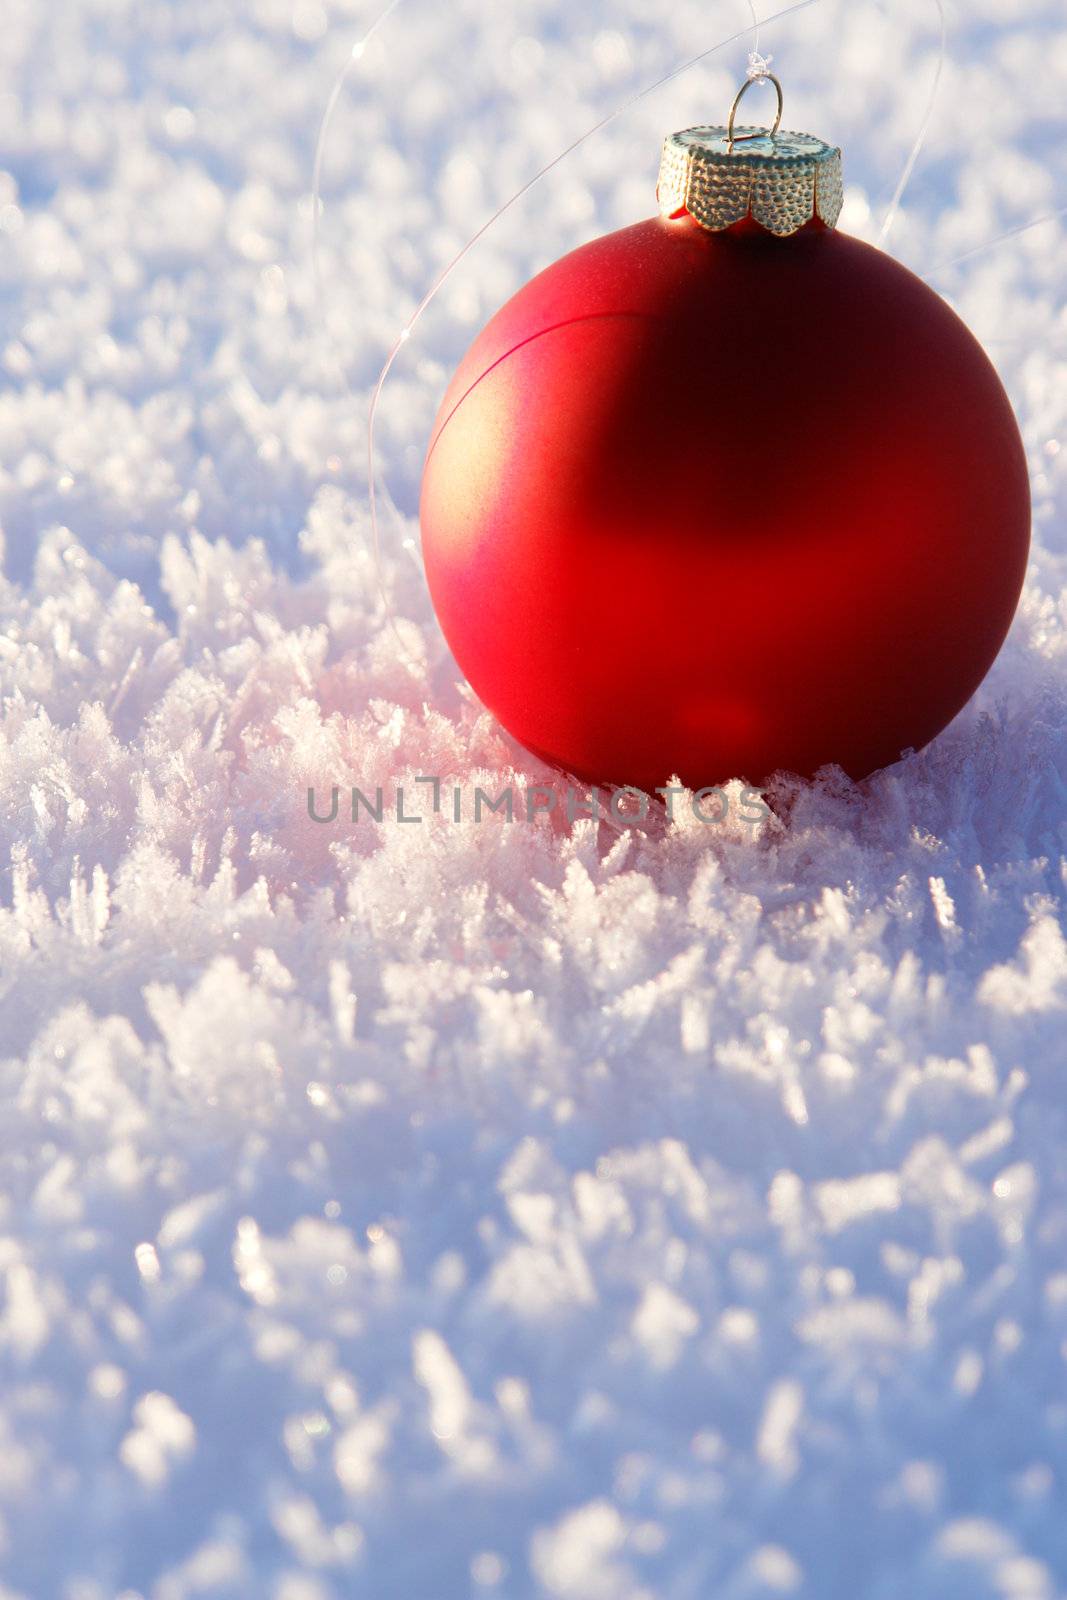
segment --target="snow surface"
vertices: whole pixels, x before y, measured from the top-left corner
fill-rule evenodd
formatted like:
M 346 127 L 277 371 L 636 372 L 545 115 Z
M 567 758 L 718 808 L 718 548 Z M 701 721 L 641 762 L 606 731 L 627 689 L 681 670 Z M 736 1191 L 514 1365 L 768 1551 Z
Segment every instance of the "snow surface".
M 320 319 L 308 252 L 315 129 L 333 79 L 374 11 L 351 0 L 6 0 L 0 34 L 0 514 L 6 542 L 2 588 L 0 1030 L 0 1569 L 3 1600 L 180 1600 L 186 1596 L 383 1600 L 1048 1600 L 1067 1595 L 1067 839 L 1067 235 L 1056 219 L 937 275 L 1004 372 L 1026 435 L 1036 506 L 1034 561 L 1011 640 L 977 699 L 932 747 L 859 789 L 831 781 L 800 793 L 788 827 L 509 825 L 503 820 L 312 824 L 305 791 L 438 774 L 469 788 L 546 779 L 459 687 L 419 577 L 414 511 L 423 445 L 449 370 L 479 325 L 531 272 L 588 237 L 648 214 L 663 133 L 722 113 L 745 67 L 746 40 L 645 100 L 562 164 L 485 236 L 428 312 L 385 388 L 381 465 L 397 508 L 382 534 L 395 625 L 381 607 L 369 544 L 363 459 L 368 395 L 387 348 L 439 268 L 514 189 L 618 101 L 746 21 L 745 5 L 406 0 L 366 51 L 340 101 L 325 160 Z M 944 91 L 891 246 L 924 273 L 1067 203 L 1067 27 L 1059 0 L 970 0 L 952 7 Z M 935 8 L 823 0 L 763 32 L 788 89 L 788 121 L 844 143 L 848 226 L 873 239 L 919 123 L 935 62 Z

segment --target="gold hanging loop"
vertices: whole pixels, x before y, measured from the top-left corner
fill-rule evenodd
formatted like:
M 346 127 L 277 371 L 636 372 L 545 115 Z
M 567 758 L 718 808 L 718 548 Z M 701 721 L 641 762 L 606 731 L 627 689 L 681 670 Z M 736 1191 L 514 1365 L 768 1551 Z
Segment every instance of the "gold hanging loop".
M 743 83 L 735 98 L 729 114 L 726 133 L 728 149 L 731 153 L 735 143 L 764 136 L 765 131 L 773 140 L 781 125 L 784 107 L 784 98 L 781 82 L 773 73 L 767 72 L 749 78 Z M 773 126 L 769 129 L 753 133 L 734 135 L 734 128 L 737 111 L 744 96 L 756 81 L 768 81 L 774 85 L 777 96 L 777 112 Z

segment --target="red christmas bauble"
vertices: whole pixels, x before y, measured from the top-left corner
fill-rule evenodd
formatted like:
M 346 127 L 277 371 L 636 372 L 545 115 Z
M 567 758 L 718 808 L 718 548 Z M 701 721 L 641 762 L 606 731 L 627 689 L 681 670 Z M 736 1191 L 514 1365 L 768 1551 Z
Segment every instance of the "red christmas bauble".
M 887 255 L 824 224 L 817 215 L 786 238 L 754 222 L 751 207 L 743 220 L 713 232 L 687 211 L 641 222 L 581 247 L 539 274 L 496 314 L 471 346 L 446 391 L 428 447 L 420 511 L 428 585 L 447 641 L 476 692 L 517 740 L 542 758 L 587 781 L 654 789 L 675 774 L 694 789 L 739 777 L 760 785 L 780 768 L 807 776 L 833 762 L 857 779 L 930 741 L 966 703 L 996 657 L 1018 602 L 1029 547 L 1030 503 L 1025 455 L 1011 407 L 991 363 L 960 319 L 927 285 Z

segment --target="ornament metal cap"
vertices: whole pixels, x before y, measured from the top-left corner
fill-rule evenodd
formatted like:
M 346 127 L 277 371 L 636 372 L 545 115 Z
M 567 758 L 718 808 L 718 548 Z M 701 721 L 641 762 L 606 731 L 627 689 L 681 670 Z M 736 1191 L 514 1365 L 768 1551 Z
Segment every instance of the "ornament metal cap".
M 734 99 L 726 126 L 698 126 L 671 134 L 664 140 L 657 191 L 660 215 L 673 218 L 687 212 L 706 230 L 721 231 L 749 216 L 772 234 L 785 238 L 799 230 L 816 215 L 828 228 L 836 225 L 843 203 L 841 150 L 809 134 L 779 130 L 783 112 L 783 88 L 774 74 L 763 72 L 746 80 Z M 741 100 L 754 81 L 772 82 L 777 92 L 777 116 L 771 129 L 734 125 Z

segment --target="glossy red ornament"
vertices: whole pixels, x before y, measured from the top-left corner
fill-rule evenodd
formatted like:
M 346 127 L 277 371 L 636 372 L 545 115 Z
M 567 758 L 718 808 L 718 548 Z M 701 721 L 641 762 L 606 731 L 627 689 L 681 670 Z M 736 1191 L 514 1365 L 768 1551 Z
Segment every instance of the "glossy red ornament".
M 832 762 L 857 779 L 931 740 L 966 703 L 996 657 L 1017 605 L 1029 547 L 1030 505 L 1026 461 L 1014 415 L 993 367 L 963 323 L 931 289 L 888 255 L 813 220 L 790 238 L 773 237 L 751 220 L 712 233 L 688 215 L 644 221 L 579 248 L 538 275 L 497 313 L 471 346 L 445 394 L 428 449 L 420 510 L 427 575 L 436 611 L 458 663 L 483 701 L 527 749 L 584 780 L 654 789 L 675 774 L 694 789 L 736 777 L 761 785 L 779 768 L 807 775 Z

